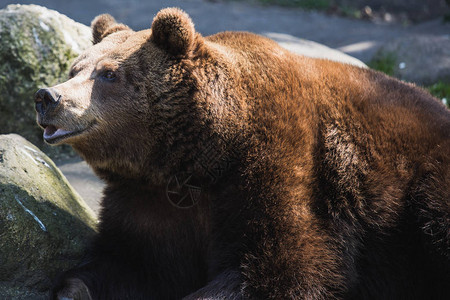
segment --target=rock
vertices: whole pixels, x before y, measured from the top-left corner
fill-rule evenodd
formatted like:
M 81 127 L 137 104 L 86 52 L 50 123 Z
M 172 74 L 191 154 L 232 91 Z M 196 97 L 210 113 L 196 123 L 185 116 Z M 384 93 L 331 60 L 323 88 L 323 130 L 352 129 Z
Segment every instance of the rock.
M 91 32 L 88 26 L 80 24 L 57 12 L 37 5 L 10 5 L 0 11 L 0 110 L 1 114 L 0 123 L 0 133 L 18 133 L 37 145 L 48 153 L 55 154 L 61 151 L 61 147 L 51 147 L 44 144 L 42 137 L 42 130 L 36 126 L 33 96 L 39 87 L 52 86 L 66 78 L 72 60 L 91 44 Z M 66 145 L 64 149 L 71 149 Z
M 71 188 L 66 179 L 49 158 L 36 147 L 18 135 L 0 135 L 0 299 L 37 299 L 44 297 L 51 284 L 51 280 L 57 276 L 58 272 L 70 268 L 79 261 L 88 242 L 95 232 L 96 220 L 93 213 L 76 192 Z
M 367 68 L 367 67 L 363 62 L 338 50 L 330 48 L 321 44 L 311 41 L 297 38 L 287 34 L 275 33 L 266 33 L 265 35 L 279 43 L 283 47 L 295 53 L 306 56 L 310 57 L 327 59 L 344 63 L 349 64 L 355 65 L 360 67 Z
M 450 82 L 450 35 L 416 35 L 395 39 L 383 45 L 375 56 L 375 59 L 390 56 L 395 58 L 395 63 L 393 72 L 393 76 L 397 77 L 403 80 L 425 85 L 433 84 L 439 81 Z

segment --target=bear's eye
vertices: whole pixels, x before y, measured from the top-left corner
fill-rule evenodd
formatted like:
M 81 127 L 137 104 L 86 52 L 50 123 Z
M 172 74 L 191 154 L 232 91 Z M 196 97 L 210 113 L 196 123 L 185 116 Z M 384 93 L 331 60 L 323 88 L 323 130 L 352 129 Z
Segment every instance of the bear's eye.
M 114 81 L 116 77 L 115 73 L 112 71 L 109 70 L 104 72 L 103 71 L 102 75 L 101 75 L 104 80 L 109 81 Z

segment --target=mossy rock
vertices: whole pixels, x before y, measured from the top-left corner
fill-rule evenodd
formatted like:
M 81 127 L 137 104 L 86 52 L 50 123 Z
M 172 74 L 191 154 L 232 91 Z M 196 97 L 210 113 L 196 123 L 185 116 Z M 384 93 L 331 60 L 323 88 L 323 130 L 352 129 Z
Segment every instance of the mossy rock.
M 53 157 L 57 157 L 59 153 L 70 150 L 70 146 L 56 147 L 50 147 L 43 142 L 42 131 L 36 124 L 36 114 L 34 108 L 34 94 L 41 87 L 52 86 L 66 79 L 71 62 L 85 49 L 91 45 L 91 32 L 89 27 L 74 21 L 58 12 L 35 5 L 10 5 L 0 11 L 0 134 L 11 133 L 16 133 L 21 135 Z
M 52 282 L 58 273 L 75 265 L 81 258 L 88 243 L 95 233 L 96 221 L 94 214 L 77 193 L 71 187 L 66 179 L 50 159 L 36 147 L 20 136 L 14 134 L 0 135 L 0 299 L 37 299 L 44 297 Z

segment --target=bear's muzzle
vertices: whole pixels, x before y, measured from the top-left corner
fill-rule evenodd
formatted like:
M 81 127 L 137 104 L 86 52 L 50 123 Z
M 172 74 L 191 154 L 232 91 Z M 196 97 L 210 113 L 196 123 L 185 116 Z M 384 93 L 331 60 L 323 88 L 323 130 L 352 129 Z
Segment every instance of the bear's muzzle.
M 55 109 L 59 104 L 60 102 L 61 96 L 55 89 L 51 88 L 44 88 L 38 90 L 35 95 L 35 108 L 38 113 L 42 116 L 43 116 L 48 112 Z

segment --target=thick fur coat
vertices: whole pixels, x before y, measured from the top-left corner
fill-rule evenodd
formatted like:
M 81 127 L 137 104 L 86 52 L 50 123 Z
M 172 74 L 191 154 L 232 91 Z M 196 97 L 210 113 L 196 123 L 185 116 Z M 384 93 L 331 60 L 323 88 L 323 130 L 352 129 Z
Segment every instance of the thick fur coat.
M 450 112 L 437 100 L 421 89 L 371 70 L 334 62 L 294 55 L 267 38 L 248 33 L 226 32 L 207 37 L 196 33 L 192 21 L 184 12 L 173 8 L 160 11 L 149 30 L 135 32 L 107 15 L 98 16 L 92 23 L 94 45 L 74 62 L 68 81 L 37 93 L 38 122 L 45 129 L 44 138 L 50 143 L 66 143 L 72 145 L 106 183 L 100 216 L 99 232 L 85 260 L 77 267 L 68 271 L 56 282 L 52 297 L 90 299 L 347 299 L 450 299 Z

